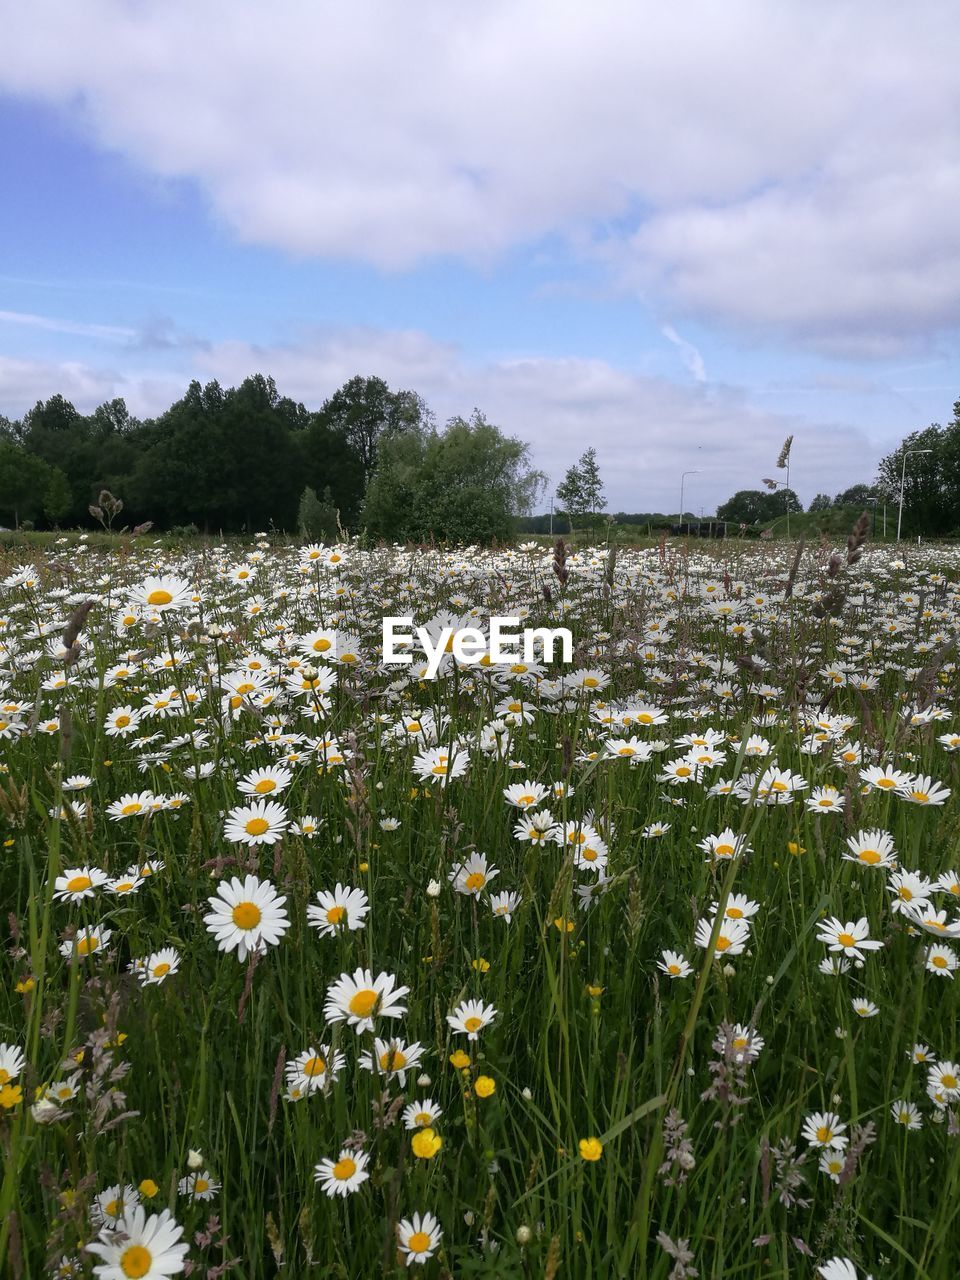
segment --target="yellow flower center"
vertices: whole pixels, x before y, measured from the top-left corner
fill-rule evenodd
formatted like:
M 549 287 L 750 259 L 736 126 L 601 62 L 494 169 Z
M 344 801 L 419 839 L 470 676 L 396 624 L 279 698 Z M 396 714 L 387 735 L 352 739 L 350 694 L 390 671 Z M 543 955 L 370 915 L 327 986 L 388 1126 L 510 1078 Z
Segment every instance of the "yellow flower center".
M 687 777 L 691 775 L 692 771 L 688 766 L 679 766 L 676 770 L 676 776 L 681 777 Z
M 651 724 L 654 718 L 650 713 L 642 712 L 636 718 L 639 724 Z
M 333 925 L 338 925 L 342 922 L 346 915 L 346 908 L 340 905 L 336 905 L 328 910 L 326 914 L 327 921 Z
M 918 803 L 925 803 L 929 802 L 929 793 L 915 790 L 910 793 L 913 800 Z
M 91 878 L 85 875 L 78 875 L 70 879 L 67 883 L 66 888 L 71 892 L 79 892 L 88 889 L 92 886 L 92 882 Z
M 258 781 L 255 785 L 254 789 L 257 794 L 266 794 L 275 790 L 277 785 L 276 781 L 272 779 L 266 778 Z
M 518 804 L 528 806 L 536 803 L 535 797 L 530 794 L 523 794 L 518 799 Z
M 737 1050 L 742 1050 L 746 1048 L 749 1042 L 746 1037 L 736 1037 L 732 1043 L 733 1048 Z
M 861 850 L 858 856 L 861 861 L 870 865 L 874 865 L 882 860 L 882 856 L 879 851 L 872 849 Z
M 119 1217 L 123 1209 L 123 1203 L 122 1199 L 116 1198 L 109 1202 L 104 1208 L 105 1215 L 115 1218 Z
M 820 1126 L 816 1131 L 818 1142 L 826 1143 L 832 1140 L 833 1136 L 833 1129 L 827 1126 Z
M 951 1090 L 957 1088 L 957 1077 L 951 1073 L 948 1073 L 941 1076 L 941 1085 L 943 1088 Z
M 415 1123 L 421 1127 L 430 1125 L 432 1117 L 429 1113 L 422 1111 L 414 1116 Z
M 407 731 L 411 733 L 416 733 L 422 731 L 422 726 L 420 720 L 413 720 L 407 723 Z
M 465 880 L 465 887 L 471 891 L 475 891 L 481 889 L 485 883 L 485 876 L 479 872 L 473 872 L 468 875 Z
M 936 955 L 930 958 L 933 966 L 943 969 L 947 967 L 947 961 L 945 957 L 941 955 Z
M 722 935 L 720 935 L 717 940 L 716 947 L 717 951 L 724 952 L 731 944 L 729 939 Z
M 90 935 L 80 939 L 77 946 L 78 954 L 82 956 L 86 956 L 96 950 L 100 946 L 99 938 L 95 935 Z
M 427 1251 L 430 1247 L 431 1240 L 429 1234 L 419 1231 L 411 1234 L 408 1239 L 407 1244 L 407 1248 L 414 1253 L 419 1253 Z
M 729 857 L 733 855 L 735 851 L 735 847 L 733 845 L 726 843 L 716 845 L 715 851 L 716 857 Z
M 895 786 L 894 780 L 889 778 L 884 777 L 877 780 L 875 785 L 880 788 L 888 789 Z
M 594 688 L 598 686 L 599 682 L 595 677 L 586 677 L 583 681 L 583 686 L 587 688 Z
M 315 1055 L 308 1059 L 303 1068 L 304 1074 L 310 1077 L 314 1077 L 322 1075 L 326 1072 L 326 1064 L 324 1059 L 320 1055 Z
M 314 652 L 322 653 L 328 651 L 331 647 L 331 643 L 329 639 L 325 638 L 320 638 L 315 640 L 312 646 Z
M 387 1071 L 398 1071 L 406 1068 L 407 1060 L 404 1054 L 397 1047 L 393 1046 L 380 1055 L 379 1063 L 382 1070 Z
M 833 800 L 826 798 L 822 798 L 818 800 L 818 806 L 826 808 L 833 806 Z
M 169 971 L 170 973 L 171 966 L 168 962 L 161 962 L 152 968 L 152 976 L 157 977 L 164 977 Z
M 340 1181 L 348 1181 L 355 1173 L 357 1167 L 355 1161 L 348 1157 L 341 1157 L 333 1167 L 333 1176 Z
M 151 1269 L 153 1260 L 152 1255 L 148 1249 L 141 1245 L 133 1245 L 124 1250 L 120 1258 L 120 1268 L 124 1276 L 135 1279 L 145 1276 Z
M 243 902 L 235 906 L 232 911 L 232 918 L 237 927 L 243 929 L 254 929 L 261 921 L 261 912 L 258 906 L 252 902 Z
M 245 828 L 247 834 L 255 837 L 264 834 L 269 828 L 269 822 L 260 816 L 247 821 Z
M 744 912 L 738 907 L 728 907 L 725 913 L 727 918 L 734 919 L 743 918 Z
M 366 988 L 356 992 L 349 1002 L 348 1007 L 351 1013 L 360 1018 L 366 1018 L 370 1016 L 379 1001 L 379 993 L 372 989 Z
M 856 940 L 854 936 L 847 932 L 842 932 L 838 934 L 838 941 L 845 947 L 851 947 L 855 945 Z
M 469 1033 L 473 1033 L 481 1028 L 483 1024 L 482 1019 L 476 1016 L 472 1016 L 465 1019 L 464 1026 Z
M 139 802 L 132 802 L 122 807 L 121 812 L 124 816 L 130 816 L 137 813 L 141 810 L 142 806 Z
M 160 606 L 170 604 L 173 599 L 172 593 L 165 589 L 157 588 L 148 595 L 147 600 L 148 604 L 152 606 Z
M 115 718 L 115 727 L 122 728 L 127 727 L 131 721 L 131 717 L 125 714 L 121 714 Z
M 117 893 L 125 893 L 130 891 L 133 889 L 134 885 L 132 881 L 125 881 L 119 883 L 114 886 L 114 891 Z

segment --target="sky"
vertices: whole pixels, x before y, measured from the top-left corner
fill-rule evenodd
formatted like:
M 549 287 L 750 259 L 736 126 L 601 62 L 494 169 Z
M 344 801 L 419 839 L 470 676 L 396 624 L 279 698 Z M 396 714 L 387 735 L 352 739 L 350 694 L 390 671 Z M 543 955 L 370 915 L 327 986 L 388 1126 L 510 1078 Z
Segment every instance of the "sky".
M 84 410 L 119 395 L 139 417 L 155 414 L 183 395 L 191 378 L 231 385 L 258 371 L 313 409 L 356 373 L 420 392 L 440 421 L 474 410 L 530 444 L 532 459 L 551 479 L 542 506 L 585 447 L 595 447 L 611 511 L 679 510 L 682 472 L 685 508 L 694 515 L 773 474 L 783 440 L 792 434 L 791 483 L 803 501 L 874 477 L 877 462 L 910 431 L 951 419 L 960 388 L 960 85 L 951 56 L 960 35 L 960 8 L 953 1 L 693 0 L 685 6 L 622 0 L 351 1 L 147 0 L 0 0 L 0 413 L 12 418 L 58 391 Z

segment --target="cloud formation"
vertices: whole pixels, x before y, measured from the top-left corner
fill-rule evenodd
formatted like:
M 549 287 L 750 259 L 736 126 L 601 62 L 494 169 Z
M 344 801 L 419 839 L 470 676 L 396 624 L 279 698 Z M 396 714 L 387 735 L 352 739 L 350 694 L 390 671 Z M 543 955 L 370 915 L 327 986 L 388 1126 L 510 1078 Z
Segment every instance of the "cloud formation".
M 616 286 L 640 292 L 661 317 L 699 316 L 846 356 L 881 356 L 920 345 L 960 324 L 960 131 L 960 80 L 946 51 L 960 34 L 960 9 L 949 0 L 885 6 L 854 0 L 775 5 L 763 0 L 704 0 L 692 14 L 682 6 L 639 5 L 633 0 L 488 0 L 482 5 L 364 0 L 346 6 L 289 0 L 264 10 L 257 0 L 172 0 L 162 5 L 133 5 L 121 0 L 50 0 L 6 14 L 0 89 L 59 105 L 100 146 L 117 151 L 150 174 L 194 180 L 235 237 L 298 254 L 362 260 L 392 271 L 451 254 L 484 264 L 515 247 L 558 235 L 605 266 Z

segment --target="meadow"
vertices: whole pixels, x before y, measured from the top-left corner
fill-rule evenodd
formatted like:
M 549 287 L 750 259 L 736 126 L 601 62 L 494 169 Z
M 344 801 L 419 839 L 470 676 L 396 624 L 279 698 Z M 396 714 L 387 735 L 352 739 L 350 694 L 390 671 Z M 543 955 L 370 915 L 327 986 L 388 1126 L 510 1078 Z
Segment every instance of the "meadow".
M 960 814 L 957 803 L 960 550 L 872 545 L 864 520 L 835 545 L 788 543 L 438 550 L 282 544 L 263 534 L 249 545 L 60 542 L 4 554 L 0 600 L 0 1151 L 0 1273 L 16 1277 L 314 1276 L 599 1277 L 956 1277 L 960 1255 L 960 1055 L 956 974 L 960 933 Z M 505 616 L 573 631 L 573 663 L 465 664 L 448 655 L 431 681 L 420 653 L 409 667 L 381 662 L 381 618 L 409 614 L 432 634 Z

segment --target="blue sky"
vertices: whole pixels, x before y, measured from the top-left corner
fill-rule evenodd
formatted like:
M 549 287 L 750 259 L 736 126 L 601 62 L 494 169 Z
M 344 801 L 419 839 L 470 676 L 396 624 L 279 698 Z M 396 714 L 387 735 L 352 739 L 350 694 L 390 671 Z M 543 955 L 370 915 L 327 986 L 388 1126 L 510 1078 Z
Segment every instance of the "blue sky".
M 957 336 L 960 325 L 960 93 L 941 50 L 960 29 L 956 7 L 932 1 L 910 8 L 815 0 L 804 7 L 704 0 L 695 34 L 676 13 L 618 0 L 594 7 L 560 0 L 494 0 L 486 6 L 279 3 L 268 28 L 256 3 L 44 3 L 7 6 L 0 63 L 0 412 L 12 417 L 58 390 L 85 409 L 118 394 L 141 416 L 164 409 L 195 377 L 233 383 L 256 371 L 273 374 L 281 390 L 314 407 L 355 372 L 420 391 L 440 419 L 479 407 L 507 432 L 523 437 L 554 484 L 587 444 L 596 446 L 612 510 L 676 509 L 684 469 L 689 510 L 706 509 L 771 472 L 785 435 L 795 435 L 792 478 L 803 499 L 872 478 L 877 460 L 908 431 L 949 418 L 960 391 Z

